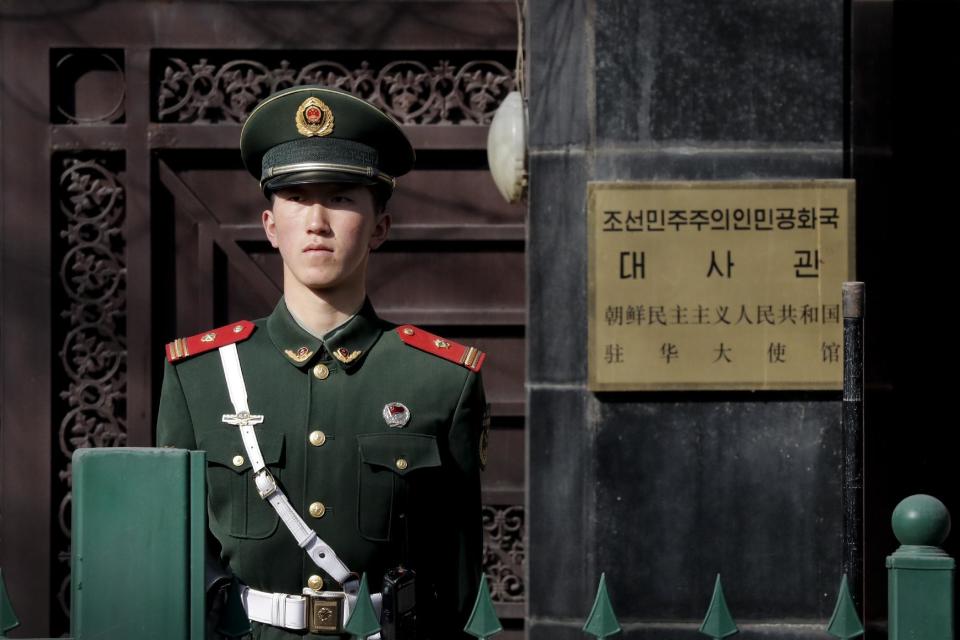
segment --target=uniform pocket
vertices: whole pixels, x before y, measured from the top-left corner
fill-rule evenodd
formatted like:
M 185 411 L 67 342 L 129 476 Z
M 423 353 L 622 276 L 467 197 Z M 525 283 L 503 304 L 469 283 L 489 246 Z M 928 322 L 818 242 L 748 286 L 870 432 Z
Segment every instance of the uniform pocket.
M 391 526 L 394 519 L 398 492 L 403 486 L 430 469 L 439 468 L 441 461 L 435 436 L 425 434 L 381 433 L 357 436 L 361 462 L 359 466 L 358 499 L 358 529 L 361 535 L 368 540 L 381 542 L 391 540 Z
M 211 528 L 219 529 L 236 538 L 266 538 L 276 530 L 279 518 L 268 502 L 260 498 L 255 486 L 251 466 L 238 429 L 228 428 L 205 434 L 198 444 L 207 454 L 208 503 L 212 518 L 216 520 L 216 526 L 211 522 Z M 284 434 L 266 430 L 257 430 L 257 439 L 266 465 L 275 479 L 280 480 L 283 466 Z

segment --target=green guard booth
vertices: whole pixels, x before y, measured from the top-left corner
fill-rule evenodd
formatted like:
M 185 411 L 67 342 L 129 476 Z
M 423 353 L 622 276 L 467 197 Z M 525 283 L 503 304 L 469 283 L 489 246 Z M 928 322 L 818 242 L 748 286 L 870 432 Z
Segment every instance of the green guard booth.
M 75 451 L 73 462 L 71 636 L 76 640 L 110 639 L 164 640 L 177 639 L 202 640 L 204 636 L 204 561 L 206 538 L 205 483 L 205 453 L 174 449 L 134 448 L 92 448 Z

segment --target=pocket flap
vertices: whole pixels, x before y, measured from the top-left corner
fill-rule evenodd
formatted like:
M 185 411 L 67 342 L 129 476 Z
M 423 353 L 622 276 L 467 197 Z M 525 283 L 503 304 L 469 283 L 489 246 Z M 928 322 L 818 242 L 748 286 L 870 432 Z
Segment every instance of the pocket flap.
M 242 473 L 251 468 L 247 453 L 238 429 L 232 428 L 228 431 L 219 431 L 208 433 L 199 442 L 199 448 L 206 451 L 208 462 L 228 468 L 237 473 Z M 282 458 L 284 446 L 284 435 L 275 431 L 263 430 L 257 430 L 256 435 L 265 464 L 269 466 L 275 466 L 279 464 Z M 234 464 L 239 460 L 238 456 L 243 459 L 241 464 Z
M 362 461 L 369 465 L 386 468 L 402 476 L 418 469 L 441 466 L 441 462 L 435 436 L 424 434 L 386 433 L 388 434 L 369 434 L 357 436 Z

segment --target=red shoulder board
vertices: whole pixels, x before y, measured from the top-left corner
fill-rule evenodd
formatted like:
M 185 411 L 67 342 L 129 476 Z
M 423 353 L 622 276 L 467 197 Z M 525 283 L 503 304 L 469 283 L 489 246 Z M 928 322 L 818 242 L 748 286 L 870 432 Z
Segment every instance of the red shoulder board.
M 232 343 L 236 343 L 247 339 L 255 329 L 255 325 L 249 321 L 244 320 L 186 338 L 179 338 L 166 345 L 166 357 L 171 363 L 221 347 Z
M 430 333 L 412 325 L 402 325 L 395 330 L 401 340 L 408 345 L 461 365 L 475 372 L 479 372 L 487 354 L 473 347 L 468 347 Z

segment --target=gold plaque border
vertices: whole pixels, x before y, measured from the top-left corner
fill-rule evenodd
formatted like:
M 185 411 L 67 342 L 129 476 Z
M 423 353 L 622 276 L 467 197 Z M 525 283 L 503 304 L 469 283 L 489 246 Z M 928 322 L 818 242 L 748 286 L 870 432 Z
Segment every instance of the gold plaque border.
M 745 190 L 774 189 L 844 189 L 847 193 L 848 273 L 856 280 L 856 214 L 855 207 L 856 181 L 852 179 L 808 179 L 804 180 L 736 181 L 587 181 L 587 223 L 588 245 L 587 267 L 588 377 L 588 389 L 593 392 L 659 391 L 731 391 L 738 390 L 761 391 L 838 391 L 842 389 L 836 385 L 804 382 L 783 382 L 759 386 L 747 383 L 719 384 L 679 383 L 651 384 L 647 383 L 627 384 L 597 382 L 594 316 L 596 299 L 596 275 L 594 265 L 596 246 L 594 231 L 596 220 L 595 201 L 597 192 L 604 190 L 684 189 L 688 190 L 711 189 L 741 189 Z

